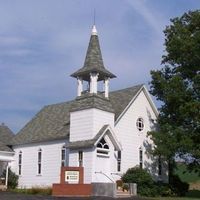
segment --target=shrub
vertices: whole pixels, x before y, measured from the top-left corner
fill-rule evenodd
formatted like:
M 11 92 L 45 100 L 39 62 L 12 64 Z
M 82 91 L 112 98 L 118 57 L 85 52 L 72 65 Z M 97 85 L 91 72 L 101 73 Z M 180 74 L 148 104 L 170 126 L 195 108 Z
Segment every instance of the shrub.
M 18 185 L 18 179 L 19 179 L 18 175 L 16 175 L 9 167 L 8 169 L 8 188 L 11 189 L 15 189 Z M 3 175 L 3 177 L 6 177 L 6 170 L 4 170 Z
M 118 188 L 122 188 L 123 184 L 122 180 L 118 180 L 116 181 L 117 187 Z
M 137 190 L 138 194 L 142 195 L 143 196 L 156 196 L 156 185 L 155 187 L 154 182 L 150 174 L 144 169 L 138 168 L 139 167 L 136 167 L 128 169 L 126 173 L 122 176 L 122 181 L 126 183 L 136 183 L 137 185 Z
M 136 167 L 128 169 L 126 173 L 122 176 L 122 181 L 126 183 L 137 183 L 138 186 L 145 185 L 150 185 L 150 187 L 153 183 L 153 180 L 150 174 L 144 169 L 138 168 L 139 167 Z
M 122 188 L 123 191 L 129 191 L 129 184 L 125 183 L 123 183 Z

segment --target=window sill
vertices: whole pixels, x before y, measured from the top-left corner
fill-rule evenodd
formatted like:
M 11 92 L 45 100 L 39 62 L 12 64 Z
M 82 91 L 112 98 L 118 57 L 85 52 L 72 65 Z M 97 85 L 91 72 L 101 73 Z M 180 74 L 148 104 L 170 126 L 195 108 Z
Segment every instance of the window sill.
M 97 153 L 97 156 L 100 157 L 104 157 L 109 158 L 111 156 L 108 155 Z
M 41 174 L 37 174 L 38 175 L 35 175 L 39 177 L 43 175 Z

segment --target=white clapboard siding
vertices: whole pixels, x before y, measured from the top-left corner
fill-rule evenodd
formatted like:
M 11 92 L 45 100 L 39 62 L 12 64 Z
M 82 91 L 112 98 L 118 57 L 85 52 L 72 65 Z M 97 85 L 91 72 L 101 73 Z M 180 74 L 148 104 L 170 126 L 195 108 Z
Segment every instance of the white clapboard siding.
M 84 175 L 84 183 L 87 184 L 92 182 L 92 174 L 94 162 L 93 161 L 93 153 L 94 149 L 92 148 L 88 149 L 83 149 L 71 150 L 69 156 L 69 166 L 72 167 L 79 167 L 78 152 L 81 151 L 83 152 L 83 159 Z
M 14 146 L 15 155 L 14 157 L 15 161 L 15 165 L 12 165 L 12 169 L 18 174 L 18 169 L 19 153 L 21 150 L 22 154 L 22 173 L 19 177 L 19 187 L 24 188 L 24 187 L 29 188 L 33 187 L 34 186 L 52 186 L 52 183 L 59 183 L 60 181 L 61 156 L 61 151 L 62 147 L 66 144 L 67 140 L 62 140 L 58 141 L 54 141 L 41 143 L 30 144 L 19 146 Z M 42 171 L 41 175 L 38 175 L 38 150 L 41 149 L 42 151 Z
M 71 112 L 70 115 L 70 141 L 84 140 L 91 139 L 96 135 L 103 126 L 104 125 L 109 123 L 112 128 L 114 125 L 114 114 L 112 113 L 93 108 L 91 109 L 90 109 L 79 111 Z
M 137 165 L 139 165 L 139 148 L 142 147 L 143 149 L 143 163 L 146 163 L 147 160 L 151 165 L 151 159 L 148 159 L 146 153 L 146 144 L 151 144 L 152 143 L 147 136 L 147 132 L 152 129 L 153 124 L 151 119 L 155 120 L 156 116 L 145 94 L 142 90 L 129 108 L 124 114 L 121 118 L 116 124 L 115 128 L 115 132 L 121 144 L 123 149 L 122 154 L 122 170 L 123 174 L 128 168 L 133 167 Z M 145 126 L 143 131 L 139 131 L 136 126 L 136 122 L 139 117 L 143 118 Z
M 116 166 L 116 159 L 115 155 L 114 148 L 113 144 L 108 136 L 109 135 L 105 135 L 105 137 L 104 137 L 109 147 L 109 152 L 108 157 L 104 156 L 98 156 L 95 149 L 93 156 L 94 160 L 94 169 L 92 177 L 92 182 L 113 182 L 114 180 L 112 176 L 113 167 L 114 169 Z

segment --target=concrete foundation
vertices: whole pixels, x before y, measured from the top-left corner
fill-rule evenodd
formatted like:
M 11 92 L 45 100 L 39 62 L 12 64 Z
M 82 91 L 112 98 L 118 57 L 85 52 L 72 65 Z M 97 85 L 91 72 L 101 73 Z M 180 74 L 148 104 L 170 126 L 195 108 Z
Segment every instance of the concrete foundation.
M 101 196 L 116 197 L 116 184 L 114 183 L 92 183 L 92 196 Z

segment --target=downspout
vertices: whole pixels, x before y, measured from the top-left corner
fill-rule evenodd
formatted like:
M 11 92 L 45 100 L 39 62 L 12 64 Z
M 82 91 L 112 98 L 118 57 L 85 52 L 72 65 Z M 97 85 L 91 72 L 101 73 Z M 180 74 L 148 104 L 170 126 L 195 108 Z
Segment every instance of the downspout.
M 8 163 L 7 161 L 6 172 L 6 178 L 5 182 L 6 188 L 7 190 L 8 182 L 8 173 L 9 169 L 8 171 L 9 168 Z

